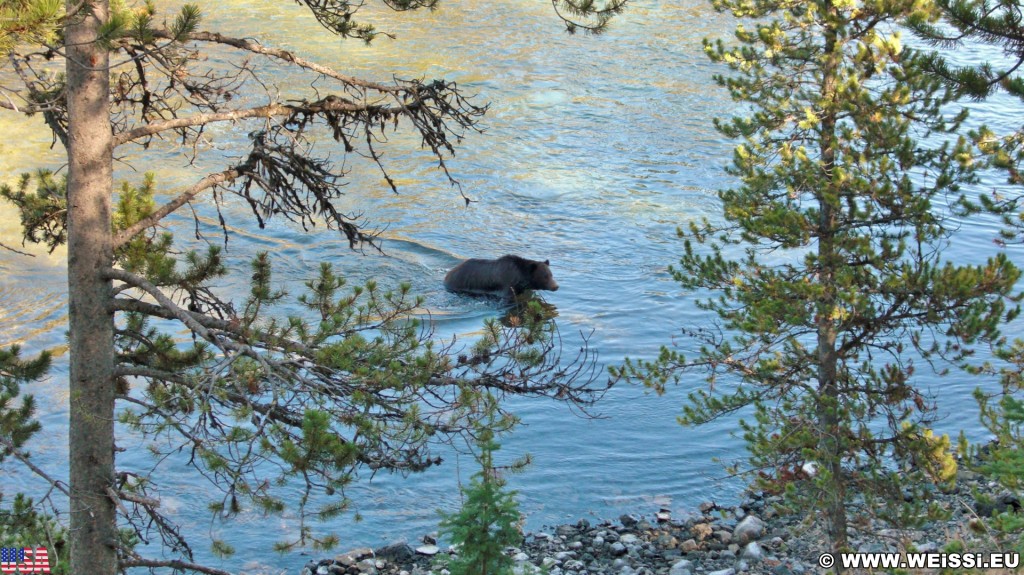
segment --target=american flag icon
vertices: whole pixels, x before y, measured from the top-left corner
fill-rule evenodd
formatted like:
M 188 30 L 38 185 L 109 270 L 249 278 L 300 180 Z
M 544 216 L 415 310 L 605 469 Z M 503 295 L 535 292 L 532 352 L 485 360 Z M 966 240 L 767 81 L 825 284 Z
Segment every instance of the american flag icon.
M 4 574 L 25 574 L 36 573 L 47 574 L 51 573 L 47 549 L 42 547 L 34 548 L 5 548 L 0 548 L 0 571 Z

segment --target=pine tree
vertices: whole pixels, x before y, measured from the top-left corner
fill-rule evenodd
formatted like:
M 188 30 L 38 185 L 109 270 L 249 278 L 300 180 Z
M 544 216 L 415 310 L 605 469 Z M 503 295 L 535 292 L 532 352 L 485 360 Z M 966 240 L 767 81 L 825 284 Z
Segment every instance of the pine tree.
M 453 184 L 446 164 L 466 133 L 473 131 L 487 107 L 474 104 L 453 82 L 392 79 L 383 83 L 354 77 L 256 40 L 204 29 L 201 6 L 188 3 L 172 14 L 160 13 L 155 1 L 133 6 L 119 0 L 68 0 L 62 10 L 50 0 L 18 0 L 2 4 L 8 19 L 0 23 L 3 71 L 19 89 L 5 89 L 0 108 L 42 118 L 68 155 L 64 176 L 40 172 L 4 189 L 3 196 L 20 207 L 26 241 L 67 246 L 69 289 L 70 427 L 69 541 L 72 572 L 106 575 L 136 567 L 224 574 L 195 560 L 191 538 L 160 509 L 159 471 L 118 467 L 117 420 L 145 435 L 158 461 L 177 453 L 191 454 L 185 463 L 212 483 L 210 506 L 220 519 L 251 509 L 274 514 L 289 505 L 277 488 L 283 484 L 299 487 L 300 534 L 278 548 L 302 544 L 331 545 L 336 538 L 312 531 L 308 520 L 332 517 L 345 509 L 344 489 L 365 469 L 411 473 L 439 463 L 431 442 L 470 432 L 474 403 L 484 393 L 547 396 L 585 406 L 601 395 L 586 348 L 567 366 L 559 359 L 554 323 L 541 319 L 512 328 L 489 322 L 476 346 L 465 351 L 433 343 L 429 327 L 413 317 L 421 301 L 404 285 L 385 291 L 375 282 L 349 287 L 339 271 L 325 264 L 295 300 L 305 313 L 288 316 L 274 312 L 290 296 L 275 288 L 268 253 L 251 262 L 250 291 L 241 303 L 225 295 L 215 284 L 227 274 L 226 252 L 215 244 L 191 252 L 158 226 L 188 203 L 206 201 L 219 208 L 230 194 L 249 207 L 257 226 L 283 216 L 306 229 L 325 224 L 354 246 L 376 246 L 357 218 L 338 209 L 345 173 L 333 160 L 363 158 L 397 191 L 382 153 L 397 130 L 412 130 Z M 204 153 L 203 131 L 214 125 L 249 136 L 237 162 L 205 175 L 158 206 L 155 180 L 113 183 L 114 152 L 177 149 L 193 154 Z M 304 0 L 315 21 L 340 37 L 369 41 L 382 32 L 358 20 L 359 1 Z M 626 2 L 558 1 L 566 26 L 599 32 Z M 310 94 L 285 100 L 263 71 L 267 62 L 309 76 Z M 435 6 L 436 0 L 384 1 L 398 10 Z M 185 343 L 158 327 L 170 323 L 192 335 Z M 132 542 L 163 544 L 152 556 Z M 215 552 L 231 552 L 228 542 L 214 541 Z M 230 234 L 226 214 L 219 212 L 225 240 Z
M 960 184 L 972 178 L 967 141 L 949 135 L 963 118 L 942 116 L 954 94 L 928 71 L 924 55 L 901 44 L 899 23 L 934 21 L 939 11 L 931 1 L 888 0 L 787 2 L 780 0 L 713 0 L 714 8 L 739 18 L 734 45 L 705 41 L 706 54 L 734 72 L 716 79 L 749 114 L 715 123 L 720 133 L 739 140 L 729 171 L 740 185 L 719 192 L 723 220 L 698 222 L 681 231 L 685 254 L 671 273 L 720 323 L 713 327 L 684 329 L 684 350 L 663 348 L 658 360 L 629 362 L 615 374 L 641 380 L 661 392 L 684 373 L 705 369 L 711 388 L 692 392 L 682 422 L 695 425 L 738 412 L 753 416 L 740 422 L 760 488 L 786 491 L 791 504 L 823 518 L 834 550 L 847 546 L 849 526 L 860 516 L 900 522 L 904 495 L 926 481 L 949 481 L 953 463 L 945 451 L 949 439 L 934 437 L 928 427 L 934 407 L 917 385 L 917 363 L 962 362 L 977 342 L 997 340 L 1001 323 L 1017 313 L 1007 299 L 1020 272 L 1001 254 L 980 265 L 958 265 L 943 256 L 955 228 L 943 204 L 958 197 Z M 866 503 L 854 505 L 855 492 L 864 495 Z
M 476 437 L 477 452 L 476 457 L 481 469 L 472 476 L 469 486 L 460 489 L 463 501 L 458 513 L 442 514 L 440 535 L 448 538 L 456 549 L 456 555 L 444 566 L 454 575 L 509 575 L 515 562 L 505 550 L 522 542 L 520 526 L 522 520 L 515 492 L 507 490 L 503 473 L 520 471 L 530 463 L 527 457 L 505 466 L 495 466 L 494 453 L 501 448 L 495 437 L 496 432 L 508 424 L 497 425 L 492 415 L 495 406 L 492 398 L 485 398 L 480 403 L 485 412 Z

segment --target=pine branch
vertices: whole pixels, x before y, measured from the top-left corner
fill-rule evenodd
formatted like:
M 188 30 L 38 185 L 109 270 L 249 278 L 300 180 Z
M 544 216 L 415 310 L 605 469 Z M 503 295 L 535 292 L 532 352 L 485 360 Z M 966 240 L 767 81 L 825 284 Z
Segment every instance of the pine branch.
M 27 252 L 21 251 L 15 248 L 9 246 L 1 242 L 0 243 L 0 248 L 5 249 L 20 255 L 31 257 L 35 257 L 35 255 Z
M 142 313 L 148 316 L 171 320 L 180 320 L 182 315 L 187 315 L 194 322 L 210 330 L 214 330 L 228 334 L 235 338 L 243 338 L 252 343 L 270 348 L 279 349 L 288 353 L 296 353 L 308 358 L 313 356 L 313 350 L 300 342 L 292 340 L 284 340 L 259 330 L 245 329 L 237 319 L 224 320 L 200 313 L 191 311 L 177 306 L 173 309 L 135 299 L 123 298 L 114 298 L 112 307 L 114 311 Z M 140 287 L 132 283 L 132 287 Z M 153 286 L 158 291 L 159 287 Z
M 179 373 L 174 373 L 145 366 L 131 365 L 125 365 L 121 364 L 116 366 L 114 372 L 114 376 L 119 378 L 124 377 L 139 377 L 156 380 L 167 381 L 183 385 L 188 383 L 188 379 Z
M 218 173 L 210 174 L 146 217 L 118 233 L 113 237 L 113 246 L 115 250 L 130 241 L 135 235 L 154 226 L 165 217 L 190 201 L 200 193 L 223 183 L 230 183 L 242 174 L 237 166 Z
M 8 453 L 12 455 L 28 468 L 35 474 L 45 480 L 52 488 L 56 489 L 66 496 L 70 494 L 69 490 L 64 482 L 57 480 L 52 477 L 44 470 L 36 465 L 30 460 L 29 456 L 19 449 L 6 437 L 0 435 L 0 443 Z
M 196 42 L 207 42 L 227 45 L 250 52 L 278 59 L 301 67 L 308 70 L 339 81 L 346 85 L 363 88 L 383 93 L 401 94 L 408 89 L 400 85 L 391 85 L 368 81 L 352 76 L 342 74 L 329 67 L 301 57 L 290 51 L 282 49 L 267 47 L 253 40 L 242 38 L 236 38 L 213 32 L 195 32 L 188 35 L 188 40 Z M 173 34 L 165 29 L 151 30 L 155 37 L 163 39 L 174 39 Z
M 114 136 L 114 144 L 115 148 L 126 143 L 167 131 L 206 125 L 218 122 L 233 122 L 246 119 L 262 118 L 266 119 L 278 117 L 292 118 L 299 114 L 314 115 L 329 112 L 349 114 L 358 113 L 365 113 L 382 118 L 397 117 L 407 111 L 420 106 L 418 102 L 396 107 L 387 107 L 376 104 L 358 104 L 338 96 L 328 96 L 322 100 L 310 103 L 292 104 L 275 103 L 253 108 L 211 113 L 198 114 L 192 116 L 150 123 Z

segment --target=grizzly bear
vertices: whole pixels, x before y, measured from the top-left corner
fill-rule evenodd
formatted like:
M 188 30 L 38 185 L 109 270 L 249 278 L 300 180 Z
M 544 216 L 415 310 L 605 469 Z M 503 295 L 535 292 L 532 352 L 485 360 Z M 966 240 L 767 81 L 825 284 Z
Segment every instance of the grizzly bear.
M 513 255 L 506 255 L 495 260 L 479 259 L 470 259 L 461 263 L 449 271 L 444 279 L 444 285 L 449 291 L 500 296 L 509 299 L 528 290 L 546 290 L 555 291 L 559 287 L 553 277 L 547 260 L 540 262 Z

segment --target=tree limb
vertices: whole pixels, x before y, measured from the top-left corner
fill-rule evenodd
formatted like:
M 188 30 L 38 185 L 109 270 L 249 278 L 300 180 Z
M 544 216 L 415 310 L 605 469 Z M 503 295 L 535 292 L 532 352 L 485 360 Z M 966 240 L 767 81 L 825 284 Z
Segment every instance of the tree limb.
M 189 40 L 223 44 L 251 52 L 278 59 L 337 80 L 346 84 L 385 93 L 400 93 L 404 91 L 404 87 L 397 85 L 389 85 L 365 80 L 352 76 L 342 74 L 327 66 L 302 58 L 287 50 L 267 47 L 255 41 L 249 39 L 229 37 L 219 33 L 211 32 L 195 32 L 189 35 Z M 165 29 L 151 31 L 154 37 L 162 39 L 175 39 L 172 33 Z
M 3 436 L 0 436 L 0 444 L 11 454 L 30 469 L 34 473 L 45 480 L 54 488 L 62 493 L 66 496 L 70 495 L 69 489 L 64 483 L 53 478 L 42 469 L 34 464 L 25 453 L 16 447 L 13 443 Z
M 170 214 L 202 192 L 218 185 L 236 180 L 242 173 L 237 166 L 218 173 L 210 174 L 146 217 L 140 220 L 133 225 L 117 233 L 113 240 L 113 246 L 115 250 L 125 244 L 137 234 L 155 225 L 166 216 Z
M 363 112 L 385 117 L 396 117 L 417 104 L 411 104 L 402 106 L 388 107 L 376 104 L 357 104 L 338 96 L 328 96 L 322 100 L 313 103 L 295 104 L 287 104 L 275 103 L 253 108 L 203 114 L 157 122 L 153 122 L 119 134 L 114 137 L 114 147 L 142 138 L 158 134 L 165 131 L 205 125 L 216 122 L 235 121 L 256 118 L 291 117 L 297 114 L 316 114 L 324 112 L 356 113 Z

